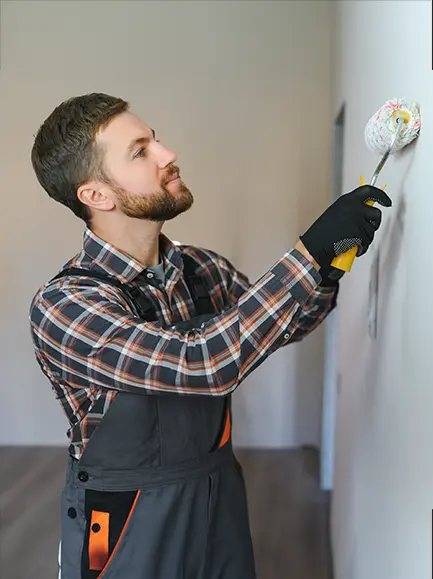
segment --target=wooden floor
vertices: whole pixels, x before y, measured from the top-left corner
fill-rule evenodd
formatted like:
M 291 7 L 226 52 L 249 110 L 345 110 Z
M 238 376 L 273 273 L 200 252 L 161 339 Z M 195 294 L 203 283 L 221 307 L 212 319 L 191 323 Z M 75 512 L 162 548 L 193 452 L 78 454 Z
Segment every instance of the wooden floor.
M 328 533 L 329 497 L 318 489 L 317 454 L 312 450 L 301 449 L 288 451 L 256 451 L 248 450 L 236 452 L 243 467 L 247 485 L 251 524 L 259 579 L 332 579 Z M 66 460 L 66 451 L 62 449 L 41 448 L 0 448 L 0 579 L 57 579 L 57 551 L 59 532 L 59 499 L 64 479 Z

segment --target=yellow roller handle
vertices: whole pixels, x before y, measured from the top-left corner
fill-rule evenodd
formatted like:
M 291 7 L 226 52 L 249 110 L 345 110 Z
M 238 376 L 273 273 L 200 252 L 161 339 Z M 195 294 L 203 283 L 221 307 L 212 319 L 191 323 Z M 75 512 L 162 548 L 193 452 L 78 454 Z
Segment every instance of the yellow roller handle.
M 350 272 L 353 262 L 357 254 L 358 249 L 357 245 L 349 250 L 342 254 L 334 258 L 332 262 L 331 261 L 331 266 L 335 268 L 346 272 Z M 364 176 L 360 176 L 360 186 L 364 186 L 365 182 Z M 365 203 L 371 206 L 375 205 L 373 201 L 370 200 Z M 385 189 L 386 185 L 381 188 Z

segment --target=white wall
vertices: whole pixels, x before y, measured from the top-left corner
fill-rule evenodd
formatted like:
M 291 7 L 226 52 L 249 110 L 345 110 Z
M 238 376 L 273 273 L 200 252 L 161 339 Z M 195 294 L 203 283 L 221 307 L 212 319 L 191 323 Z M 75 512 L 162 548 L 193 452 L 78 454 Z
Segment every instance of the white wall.
M 215 249 L 231 259 L 254 280 L 296 241 L 297 236 L 324 208 L 329 197 L 331 11 L 329 2 L 153 1 L 12 1 L 2 2 L 2 65 L 0 73 L 0 169 L 3 190 L 0 235 L 2 271 L 0 347 L 1 365 L 0 444 L 65 444 L 66 421 L 33 357 L 27 319 L 28 306 L 34 293 L 80 247 L 82 225 L 69 211 L 50 200 L 37 184 L 30 165 L 30 150 L 37 127 L 58 103 L 72 95 L 95 91 L 109 92 L 132 101 L 135 111 L 154 127 L 163 141 L 180 153 L 179 165 L 197 200 L 192 212 L 167 225 L 166 232 L 174 238 Z M 235 395 L 235 440 L 242 445 L 286 446 L 319 442 L 322 363 L 322 331 L 302 343 L 275 354 Z
M 384 2 L 375 0 L 342 2 L 338 4 L 336 28 L 339 32 L 335 44 L 336 83 L 333 103 L 335 116 L 342 102 L 346 101 L 346 130 L 344 172 L 344 190 L 348 191 L 357 186 L 361 173 L 369 179 L 379 159 L 364 144 L 364 128 L 369 117 L 389 99 L 401 96 L 420 103 L 423 125 L 418 142 L 390 159 L 378 181 L 380 187 L 384 182 L 395 206 L 384 212 L 385 218 L 379 235 L 371 251 L 356 263 L 350 275 L 344 279 L 340 303 L 341 331 L 340 365 L 342 385 L 338 411 L 335 490 L 333 504 L 333 537 L 336 579 L 428 579 L 431 575 L 431 510 L 433 506 L 433 462 L 431 458 L 433 390 L 432 341 L 433 311 L 429 302 L 433 278 L 431 264 L 433 209 L 432 181 L 433 119 L 433 86 L 431 30 L 431 3 L 414 1 Z M 378 247 L 381 253 L 380 262 L 378 340 L 370 339 L 367 331 L 368 289 L 372 260 Z

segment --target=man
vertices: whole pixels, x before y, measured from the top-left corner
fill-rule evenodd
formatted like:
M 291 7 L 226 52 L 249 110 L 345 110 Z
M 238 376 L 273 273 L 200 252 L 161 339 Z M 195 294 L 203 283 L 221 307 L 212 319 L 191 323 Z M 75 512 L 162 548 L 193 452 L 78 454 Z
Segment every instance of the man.
M 334 256 L 358 245 L 358 255 L 366 252 L 381 221 L 381 211 L 364 203 L 368 198 L 390 207 L 391 201 L 384 192 L 368 185 L 340 198 L 302 235 L 295 248 L 285 254 L 253 285 L 226 259 L 209 250 L 174 243 L 161 233 L 163 223 L 189 209 L 194 199 L 180 176 L 175 153 L 156 140 L 154 131 L 130 111 L 127 102 L 101 93 L 72 98 L 58 106 L 39 129 L 32 151 L 32 163 L 39 182 L 51 197 L 67 206 L 86 223 L 83 250 L 63 267 L 60 273 L 37 292 L 30 309 L 31 330 L 37 359 L 69 421 L 70 458 L 62 502 L 61 577 L 65 579 L 251 579 L 256 578 L 242 469 L 232 453 L 230 397 L 239 384 L 274 351 L 311 333 L 335 306 L 338 284 L 331 262 Z

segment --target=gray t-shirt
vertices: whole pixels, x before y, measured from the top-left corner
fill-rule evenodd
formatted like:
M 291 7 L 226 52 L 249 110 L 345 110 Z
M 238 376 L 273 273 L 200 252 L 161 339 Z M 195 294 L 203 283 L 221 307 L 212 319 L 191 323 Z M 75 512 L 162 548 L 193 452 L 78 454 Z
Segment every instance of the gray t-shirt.
M 165 279 L 164 264 L 162 260 L 157 266 L 152 267 L 148 267 L 147 270 L 153 272 L 156 278 L 163 284 L 165 284 Z

